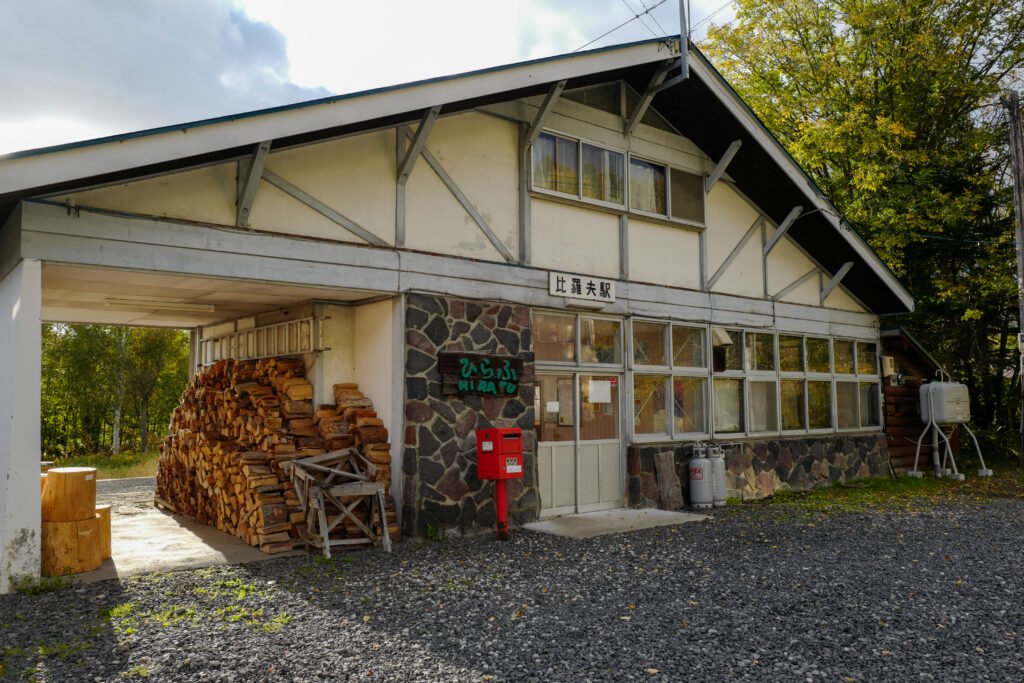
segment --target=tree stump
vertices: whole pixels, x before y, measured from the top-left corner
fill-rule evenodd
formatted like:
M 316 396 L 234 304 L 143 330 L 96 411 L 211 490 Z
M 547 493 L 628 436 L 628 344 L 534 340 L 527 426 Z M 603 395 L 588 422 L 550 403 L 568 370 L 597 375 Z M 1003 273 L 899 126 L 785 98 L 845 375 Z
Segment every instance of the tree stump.
M 46 481 L 42 493 L 42 522 L 73 522 L 93 519 L 95 515 L 96 491 L 96 469 L 87 467 L 53 468 L 46 473 Z
M 62 575 L 68 573 L 79 573 L 93 570 L 101 566 L 103 560 L 100 539 L 100 517 L 95 511 L 90 519 L 80 521 L 62 522 L 42 522 L 41 570 L 44 575 Z
M 663 509 L 673 511 L 681 509 L 683 505 L 683 500 L 680 481 L 675 468 L 674 452 L 669 451 L 656 454 L 655 459 L 657 474 L 657 480 Z

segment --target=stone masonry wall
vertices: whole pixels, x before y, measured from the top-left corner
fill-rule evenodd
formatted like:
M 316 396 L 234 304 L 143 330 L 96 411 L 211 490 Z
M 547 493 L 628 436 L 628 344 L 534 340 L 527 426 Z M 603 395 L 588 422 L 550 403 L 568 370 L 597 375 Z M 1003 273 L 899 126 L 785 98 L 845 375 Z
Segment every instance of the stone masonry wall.
M 405 424 L 403 466 L 403 535 L 424 538 L 430 533 L 471 533 L 495 528 L 494 483 L 477 479 L 475 430 L 496 427 L 519 427 L 523 429 L 524 477 L 507 482 L 510 526 L 536 519 L 540 509 L 535 452 L 533 387 L 534 367 L 529 308 L 525 306 L 413 294 L 409 294 L 406 302 L 405 359 Z M 518 395 L 508 398 L 444 395 L 437 359 L 440 351 L 462 351 L 517 356 L 525 362 Z
M 887 442 L 884 434 L 867 434 L 775 439 L 743 442 L 736 446 L 726 448 L 726 462 L 727 496 L 746 499 L 763 497 L 781 490 L 802 490 L 865 477 L 885 476 L 889 475 Z M 632 507 L 661 507 L 656 477 L 655 454 L 672 450 L 685 501 L 689 504 L 687 466 L 693 455 L 693 443 L 632 444 L 628 450 L 628 504 Z

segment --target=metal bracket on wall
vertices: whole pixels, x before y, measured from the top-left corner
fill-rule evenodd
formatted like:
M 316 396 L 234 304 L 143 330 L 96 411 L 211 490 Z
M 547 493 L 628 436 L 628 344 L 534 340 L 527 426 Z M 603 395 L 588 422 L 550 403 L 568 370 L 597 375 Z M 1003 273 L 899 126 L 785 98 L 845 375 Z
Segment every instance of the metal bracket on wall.
M 623 134 L 628 138 L 647 111 L 659 89 L 671 69 L 679 65 L 678 59 L 672 59 L 661 64 L 652 77 L 636 108 L 625 124 Z
M 821 305 L 824 305 L 825 301 L 831 292 L 838 286 L 840 282 L 853 266 L 855 262 L 849 261 L 844 263 L 827 284 L 821 289 L 820 300 Z
M 763 256 L 766 260 L 768 255 L 786 233 L 803 211 L 803 206 L 796 206 L 790 211 L 771 237 L 766 243 L 763 248 Z
M 734 140 L 729 146 L 711 173 L 705 180 L 705 193 L 709 193 L 714 186 L 723 174 L 742 145 L 742 140 Z
M 236 227 L 249 227 L 249 217 L 259 183 L 272 142 L 270 139 L 259 143 L 250 158 L 239 162 L 237 206 L 236 217 Z
M 522 147 L 524 151 L 530 148 L 536 141 L 539 136 L 545 121 L 553 110 L 559 98 L 567 83 L 567 80 L 562 80 L 553 84 L 549 90 L 528 131 L 523 140 Z

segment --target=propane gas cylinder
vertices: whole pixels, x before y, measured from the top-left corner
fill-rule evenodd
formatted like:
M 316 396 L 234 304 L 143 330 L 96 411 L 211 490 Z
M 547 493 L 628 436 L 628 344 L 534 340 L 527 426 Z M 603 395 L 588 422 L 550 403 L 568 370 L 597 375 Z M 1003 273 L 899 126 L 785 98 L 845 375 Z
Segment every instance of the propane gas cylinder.
M 726 471 L 724 454 L 724 450 L 720 447 L 708 447 L 708 459 L 711 464 L 713 507 L 721 507 L 725 506 L 727 502 L 726 483 Z
M 690 501 L 691 507 L 698 509 L 712 508 L 713 502 L 711 461 L 704 457 L 697 457 L 690 460 L 688 468 Z

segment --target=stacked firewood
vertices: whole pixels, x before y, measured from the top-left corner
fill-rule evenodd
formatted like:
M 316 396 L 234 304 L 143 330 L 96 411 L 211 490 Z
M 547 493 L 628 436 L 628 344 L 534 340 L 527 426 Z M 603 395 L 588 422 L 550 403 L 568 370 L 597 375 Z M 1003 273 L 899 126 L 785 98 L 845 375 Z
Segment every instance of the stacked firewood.
M 374 465 L 374 481 L 386 482 L 386 490 L 390 490 L 391 474 L 391 446 L 388 442 L 388 433 L 382 420 L 378 418 L 371 401 L 360 392 L 357 384 L 337 384 L 333 386 L 335 401 L 335 417 L 325 416 L 319 424 L 344 424 L 348 432 L 352 447 L 356 447 L 368 461 Z M 392 539 L 397 541 L 400 537 L 400 533 L 393 499 L 387 495 L 387 521 L 389 533 Z M 349 528 L 350 534 L 355 530 Z
M 169 432 L 162 445 L 157 480 L 156 503 L 234 535 L 268 553 L 287 551 L 299 542 L 297 525 L 305 521 L 300 502 L 283 466 L 287 461 L 350 447 L 358 440 L 355 427 L 339 415 L 339 407 L 328 405 L 313 407 L 313 388 L 304 377 L 304 364 L 300 358 L 270 358 L 247 361 L 224 360 L 204 369 L 191 380 L 171 418 Z

